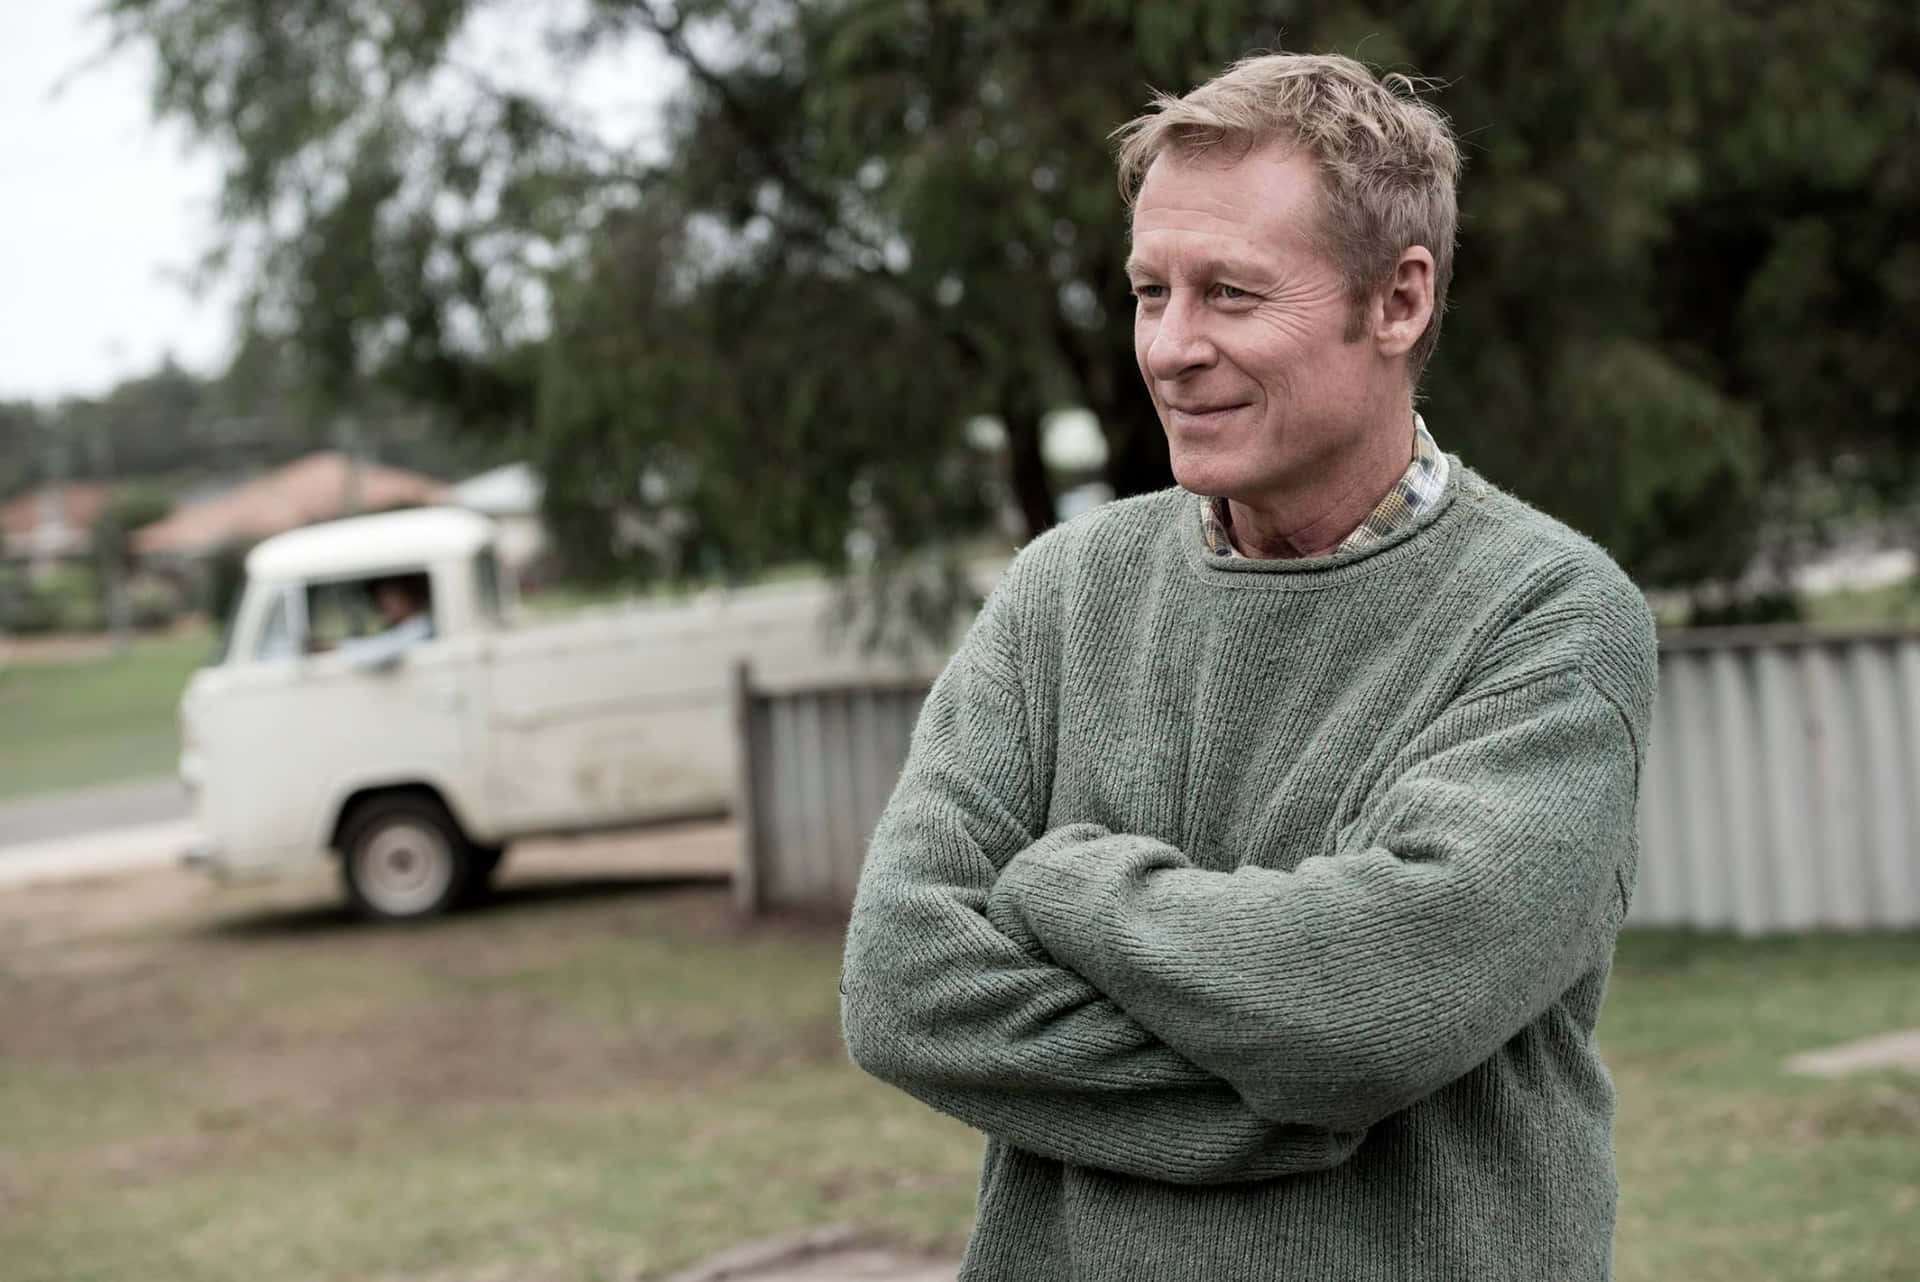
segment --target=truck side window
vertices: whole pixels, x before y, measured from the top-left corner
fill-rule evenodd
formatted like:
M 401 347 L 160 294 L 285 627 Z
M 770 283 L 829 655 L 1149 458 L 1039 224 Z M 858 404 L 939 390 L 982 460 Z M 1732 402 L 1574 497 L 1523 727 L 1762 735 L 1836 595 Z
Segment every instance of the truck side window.
M 296 645 L 289 610 L 289 600 L 286 593 L 278 592 L 274 597 L 261 631 L 255 654 L 256 659 L 264 661 L 288 658 L 296 653 Z
M 330 650 L 347 640 L 366 636 L 379 629 L 373 623 L 366 582 L 357 580 L 313 584 L 307 590 L 307 610 L 309 622 L 309 648 L 314 651 Z
M 316 582 L 306 587 L 307 651 L 315 653 L 336 650 L 382 634 L 416 613 L 424 618 L 430 636 L 433 606 L 430 578 L 425 570 L 412 570 L 369 577 Z

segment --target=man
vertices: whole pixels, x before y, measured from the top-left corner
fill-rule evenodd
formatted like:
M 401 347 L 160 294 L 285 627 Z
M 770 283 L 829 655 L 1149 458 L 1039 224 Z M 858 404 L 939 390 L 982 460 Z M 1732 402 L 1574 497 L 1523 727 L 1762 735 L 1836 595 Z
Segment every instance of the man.
M 1412 409 L 1413 386 L 1434 345 L 1452 257 L 1458 152 L 1438 113 L 1342 57 L 1254 57 L 1122 130 L 1121 172 L 1131 194 L 1137 356 L 1182 488 L 1113 504 L 1048 533 L 1016 558 L 927 700 L 899 786 L 873 838 L 848 933 L 843 1008 L 847 1044 L 862 1067 L 988 1134 L 976 1224 L 961 1276 L 974 1280 L 1599 1279 L 1609 1275 L 1614 1199 L 1611 1086 L 1594 1045 L 1595 1020 L 1635 869 L 1634 807 L 1656 675 L 1652 623 L 1641 596 L 1599 549 L 1439 453 Z
M 344 641 L 339 648 L 351 667 L 364 671 L 381 670 L 395 665 L 410 648 L 433 637 L 428 577 L 423 573 L 390 576 L 373 580 L 367 586 L 368 597 L 383 626 L 383 631 L 368 637 Z

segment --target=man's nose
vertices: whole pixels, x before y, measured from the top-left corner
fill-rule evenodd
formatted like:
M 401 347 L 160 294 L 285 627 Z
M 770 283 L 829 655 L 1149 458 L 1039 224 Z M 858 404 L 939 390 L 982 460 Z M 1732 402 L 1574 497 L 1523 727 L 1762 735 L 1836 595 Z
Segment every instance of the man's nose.
M 1197 298 L 1189 292 L 1176 290 L 1157 318 L 1146 356 L 1147 371 L 1153 378 L 1170 380 L 1211 363 L 1215 351 L 1206 330 L 1204 313 Z

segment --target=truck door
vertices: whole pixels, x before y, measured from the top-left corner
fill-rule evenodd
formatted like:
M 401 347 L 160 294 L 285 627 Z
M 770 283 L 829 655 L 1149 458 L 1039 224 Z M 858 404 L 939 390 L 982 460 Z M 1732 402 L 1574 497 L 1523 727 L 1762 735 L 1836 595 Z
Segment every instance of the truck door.
M 303 597 L 297 585 L 259 584 L 251 585 L 236 617 L 232 652 L 206 683 L 198 714 L 202 761 L 200 804 L 203 825 L 218 837 L 234 867 L 274 864 L 315 850 L 306 821 L 312 784 L 300 737 L 290 732 L 301 704 L 299 638 L 304 634 Z
M 398 567 L 383 574 L 309 584 L 305 593 L 306 650 L 298 692 L 289 699 L 288 713 L 300 727 L 318 776 L 329 781 L 324 807 L 357 788 L 418 781 L 436 786 L 465 824 L 485 826 L 477 783 L 485 752 L 480 740 L 481 637 L 455 623 L 461 613 L 449 575 L 466 567 L 463 561 L 434 574 L 424 567 Z M 418 595 L 419 612 L 404 619 L 381 615 L 383 594 L 395 583 Z M 333 816 L 326 812 L 315 821 L 330 825 Z

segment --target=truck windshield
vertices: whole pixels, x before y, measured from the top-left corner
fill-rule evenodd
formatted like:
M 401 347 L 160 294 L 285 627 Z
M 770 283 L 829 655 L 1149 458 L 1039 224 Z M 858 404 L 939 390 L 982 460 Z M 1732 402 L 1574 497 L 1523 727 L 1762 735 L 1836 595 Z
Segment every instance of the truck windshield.
M 234 591 L 218 633 L 213 651 L 205 666 L 219 666 L 229 661 L 235 630 L 244 598 L 244 592 Z
M 293 657 L 298 651 L 299 641 L 289 604 L 291 598 L 287 591 L 282 590 L 275 593 L 255 644 L 255 659 L 263 661 L 281 660 Z

